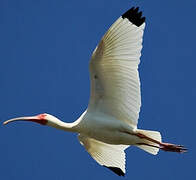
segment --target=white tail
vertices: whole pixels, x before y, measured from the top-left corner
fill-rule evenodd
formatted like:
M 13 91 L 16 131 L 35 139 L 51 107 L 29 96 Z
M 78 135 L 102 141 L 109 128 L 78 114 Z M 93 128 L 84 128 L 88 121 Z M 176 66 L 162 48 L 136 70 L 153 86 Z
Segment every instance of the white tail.
M 159 147 L 159 144 L 157 144 L 146 139 L 141 139 L 144 141 L 141 143 L 148 144 L 148 145 L 137 145 L 137 147 L 138 147 L 145 151 L 154 155 L 156 155 L 158 153 L 159 149 L 160 148 L 156 148 Z M 160 132 L 156 131 L 144 130 L 139 130 L 138 128 L 137 132 L 142 134 L 148 137 L 157 141 L 161 142 L 161 136 Z M 157 146 L 158 147 L 151 147 L 153 146 Z M 151 146 L 147 146 L 149 145 L 153 145 Z

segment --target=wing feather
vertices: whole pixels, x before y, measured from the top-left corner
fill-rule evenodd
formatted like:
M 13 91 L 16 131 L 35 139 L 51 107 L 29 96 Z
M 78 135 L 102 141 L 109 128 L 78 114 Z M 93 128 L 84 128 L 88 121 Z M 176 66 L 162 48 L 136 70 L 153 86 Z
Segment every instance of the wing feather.
M 115 117 L 117 120 L 121 120 L 135 127 L 137 126 L 137 123 L 141 104 L 140 83 L 138 71 L 138 66 L 140 62 L 141 51 L 142 47 L 142 42 L 143 32 L 145 27 L 144 18 L 141 18 L 141 14 L 132 9 L 129 13 L 125 14 L 118 19 L 110 28 L 103 37 L 98 45 L 93 52 L 90 64 L 91 92 L 90 103 L 89 101 L 88 111 L 97 111 L 108 114 Z M 127 17 L 128 15 L 133 16 L 137 16 L 141 20 L 134 19 L 134 17 Z M 134 24 L 134 20 L 137 21 L 137 25 Z M 133 21 L 132 23 L 130 19 Z
M 130 146 L 124 145 L 113 145 L 104 143 L 100 141 L 98 141 L 92 138 L 89 138 L 85 136 L 80 134 L 78 137 L 78 138 L 80 142 L 95 161 L 101 165 L 108 168 L 120 176 L 124 176 L 125 172 L 125 163 L 126 159 L 124 150 Z

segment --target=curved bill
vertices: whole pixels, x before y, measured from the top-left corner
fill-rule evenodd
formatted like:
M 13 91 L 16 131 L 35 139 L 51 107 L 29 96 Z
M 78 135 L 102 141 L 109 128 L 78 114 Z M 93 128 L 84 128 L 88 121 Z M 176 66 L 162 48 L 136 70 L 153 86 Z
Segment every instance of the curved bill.
M 10 119 L 4 122 L 3 121 L 3 125 L 7 125 L 9 123 L 17 121 L 27 121 L 34 122 L 44 125 L 46 124 L 46 120 L 44 119 L 40 119 L 39 116 L 30 116 L 28 117 L 21 117 Z

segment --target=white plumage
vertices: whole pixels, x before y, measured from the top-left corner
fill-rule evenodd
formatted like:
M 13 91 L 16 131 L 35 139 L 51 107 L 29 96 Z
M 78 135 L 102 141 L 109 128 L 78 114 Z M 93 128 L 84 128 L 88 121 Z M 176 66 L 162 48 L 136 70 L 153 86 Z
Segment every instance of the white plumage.
M 87 151 L 93 158 L 95 160 L 101 165 L 108 167 L 119 167 L 124 173 L 125 171 L 125 161 L 126 159 L 124 150 L 130 146 L 124 145 L 115 145 L 104 143 L 100 141 L 94 140 L 96 139 L 91 138 L 81 135 L 79 135 L 78 138 L 81 144 L 85 147 Z
M 98 46 L 93 53 L 90 65 L 91 89 L 91 96 L 89 105 L 87 110 L 97 111 L 97 110 L 112 116 L 119 120 L 123 121 L 135 127 L 137 126 L 137 123 L 141 104 L 140 85 L 139 77 L 138 72 L 138 67 L 140 60 L 142 45 L 142 39 L 145 23 L 144 23 L 139 27 L 131 23 L 128 19 L 123 19 L 121 16 L 112 26 L 104 36 Z
M 90 64 L 91 94 L 89 104 L 87 110 L 83 113 L 79 119 L 72 123 L 66 123 L 51 115 L 45 113 L 36 116 L 15 118 L 4 122 L 4 124 L 14 121 L 31 121 L 50 126 L 67 131 L 75 132 L 79 134 L 78 138 L 80 142 L 91 156 L 96 161 L 101 165 L 108 168 L 120 176 L 124 176 L 125 172 L 125 154 L 124 150 L 131 145 L 134 145 L 154 155 L 158 153 L 159 149 L 176 152 L 184 152 L 187 150 L 183 146 L 166 143 L 161 142 L 161 136 L 159 132 L 155 131 L 141 130 L 137 129 L 137 126 L 141 103 L 140 83 L 138 71 L 138 67 L 140 60 L 143 34 L 145 26 L 145 19 L 138 10 L 139 8 L 132 8 L 122 15 L 110 28 L 103 37 L 98 45 L 93 52 Z

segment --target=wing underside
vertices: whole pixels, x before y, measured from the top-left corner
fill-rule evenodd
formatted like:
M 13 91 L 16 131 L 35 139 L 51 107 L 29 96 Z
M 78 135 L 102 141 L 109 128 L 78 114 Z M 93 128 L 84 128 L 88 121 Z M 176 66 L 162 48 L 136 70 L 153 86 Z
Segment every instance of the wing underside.
M 142 41 L 143 33 L 145 25 L 144 20 L 141 16 L 141 11 L 139 14 L 137 9 L 130 9 L 115 22 L 106 33 L 101 40 L 99 44 L 94 51 L 90 63 L 91 91 L 91 95 L 89 104 L 88 109 L 90 111 L 99 111 L 108 114 L 133 126 L 137 126 L 137 122 L 138 120 L 141 103 L 140 87 L 140 83 L 138 71 L 138 67 L 140 60 L 142 45 Z M 135 25 L 134 22 L 134 17 L 135 15 Z
M 80 134 L 78 137 L 78 138 L 80 142 L 95 161 L 101 165 L 108 168 L 109 169 L 120 176 L 124 176 L 125 172 L 125 154 L 124 150 L 130 146 L 124 145 L 115 145 L 107 144 L 85 136 Z

